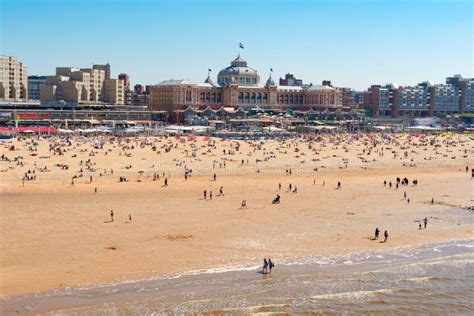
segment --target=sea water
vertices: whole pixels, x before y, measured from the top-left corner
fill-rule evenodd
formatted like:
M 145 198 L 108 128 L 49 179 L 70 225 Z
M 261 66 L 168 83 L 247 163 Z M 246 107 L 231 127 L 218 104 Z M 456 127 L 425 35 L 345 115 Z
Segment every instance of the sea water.
M 131 280 L 124 282 L 63 289 L 2 299 L 0 311 L 2 315 L 38 313 L 52 313 L 62 315 L 103 314 L 115 315 L 130 314 L 150 315 L 199 313 L 208 314 L 238 314 L 267 313 L 272 314 L 317 313 L 340 314 L 415 314 L 422 315 L 445 314 L 474 315 L 474 238 L 460 241 L 428 245 L 417 248 L 403 248 L 386 251 L 374 251 L 342 256 L 321 256 L 285 262 L 277 262 L 271 274 L 261 274 L 261 266 L 233 267 L 209 270 L 202 270 L 144 280 Z

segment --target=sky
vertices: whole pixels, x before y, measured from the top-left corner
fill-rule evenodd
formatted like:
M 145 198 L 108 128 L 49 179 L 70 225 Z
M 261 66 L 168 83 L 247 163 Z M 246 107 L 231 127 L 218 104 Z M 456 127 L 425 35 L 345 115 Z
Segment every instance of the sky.
M 428 80 L 441 83 L 448 76 L 459 73 L 466 77 L 473 77 L 473 29 L 474 1 L 467 0 L 287 0 L 83 0 L 0 0 L 0 54 L 16 56 L 27 66 L 30 75 L 53 75 L 57 66 L 90 67 L 92 63 L 111 63 L 113 77 L 123 72 L 129 74 L 132 84 L 155 84 L 166 79 L 185 79 L 201 83 L 207 76 L 208 68 L 212 69 L 211 76 L 215 81 L 219 70 L 229 65 L 239 52 L 239 42 L 245 46 L 240 53 L 250 67 L 257 69 L 264 83 L 272 67 L 275 80 L 290 72 L 307 83 L 319 84 L 324 79 L 332 80 L 333 85 L 363 90 L 372 84 L 395 83 L 409 85 Z

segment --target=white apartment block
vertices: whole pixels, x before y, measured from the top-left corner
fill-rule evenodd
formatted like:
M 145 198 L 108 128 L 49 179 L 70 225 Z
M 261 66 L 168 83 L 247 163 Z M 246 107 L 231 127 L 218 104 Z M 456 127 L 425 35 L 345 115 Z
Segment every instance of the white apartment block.
M 61 100 L 74 103 L 99 103 L 124 104 L 124 85 L 122 80 L 110 78 L 110 64 L 104 65 L 95 65 L 91 68 L 61 67 L 56 67 L 56 76 L 47 76 L 46 83 L 41 89 L 40 96 L 40 102 L 45 103 Z
M 27 68 L 15 57 L 10 56 L 0 55 L 0 100 L 28 100 L 28 79 Z

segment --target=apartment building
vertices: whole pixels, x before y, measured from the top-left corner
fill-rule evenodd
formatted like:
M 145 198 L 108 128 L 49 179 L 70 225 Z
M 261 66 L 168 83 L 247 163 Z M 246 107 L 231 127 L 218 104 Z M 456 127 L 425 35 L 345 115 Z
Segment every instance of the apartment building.
M 28 100 L 28 79 L 27 68 L 16 57 L 10 56 L 0 55 L 0 100 Z
M 66 102 L 79 103 L 97 103 L 124 104 L 124 85 L 122 80 L 110 78 L 110 64 L 104 65 L 95 65 L 91 68 L 63 67 L 57 67 L 55 76 L 47 76 L 46 81 L 40 92 L 40 102 L 45 103 L 62 100 Z
M 40 92 L 42 87 L 46 82 L 46 76 L 28 76 L 28 98 L 31 100 L 39 100 L 40 98 Z

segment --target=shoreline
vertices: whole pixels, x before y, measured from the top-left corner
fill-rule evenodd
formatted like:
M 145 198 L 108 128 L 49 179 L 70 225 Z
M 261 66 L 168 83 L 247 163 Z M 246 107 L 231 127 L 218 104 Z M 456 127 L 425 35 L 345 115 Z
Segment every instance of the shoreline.
M 235 266 L 219 266 L 190 270 L 165 273 L 153 276 L 152 275 L 134 279 L 106 281 L 104 282 L 79 284 L 66 287 L 60 287 L 41 290 L 33 292 L 27 292 L 1 296 L 1 300 L 8 300 L 31 296 L 51 294 L 66 293 L 72 290 L 82 290 L 97 289 L 144 282 L 167 280 L 171 280 L 186 277 L 209 275 L 216 275 L 224 273 L 243 272 L 258 271 L 261 265 L 239 264 Z M 277 262 L 278 266 L 294 267 L 299 266 L 322 266 L 331 265 L 344 266 L 345 262 L 341 262 L 342 259 L 349 257 L 364 257 L 363 255 L 376 253 L 382 255 L 397 252 L 407 252 L 431 247 L 444 246 L 460 243 L 465 243 L 472 242 L 472 247 L 465 246 L 474 250 L 474 238 L 457 238 L 425 243 L 417 243 L 409 245 L 393 247 L 386 249 L 363 249 L 359 251 L 340 253 L 328 253 L 307 257 L 296 257 Z M 350 264 L 363 264 L 364 262 L 355 263 L 350 261 Z
M 236 266 L 225 268 L 213 268 L 190 271 L 139 279 L 97 284 L 90 284 L 71 287 L 52 289 L 46 291 L 3 297 L 0 304 L 0 311 L 6 315 L 22 311 L 27 301 L 28 312 L 40 313 L 61 312 L 102 309 L 109 304 L 121 306 L 132 304 L 145 300 L 162 286 L 166 288 L 173 288 L 175 283 L 181 287 L 190 282 L 202 282 L 207 283 L 212 280 L 231 279 L 237 278 L 243 282 L 260 278 L 258 273 L 260 266 Z M 286 262 L 278 262 L 273 273 L 274 277 L 289 277 L 294 273 L 298 274 L 305 273 L 327 274 L 333 271 L 340 273 L 348 273 L 356 271 L 363 273 L 394 269 L 401 266 L 438 261 L 444 258 L 455 258 L 459 256 L 468 256 L 470 262 L 474 263 L 474 238 L 464 238 L 454 240 L 418 245 L 412 245 L 383 250 L 375 250 L 334 255 L 326 255 L 307 258 L 296 258 L 292 261 Z M 311 298 L 337 297 L 351 292 L 317 295 Z M 381 268 L 373 270 L 373 268 L 382 264 Z M 131 301 L 122 301 L 122 299 L 132 299 Z M 269 274 L 270 279 L 273 274 Z

